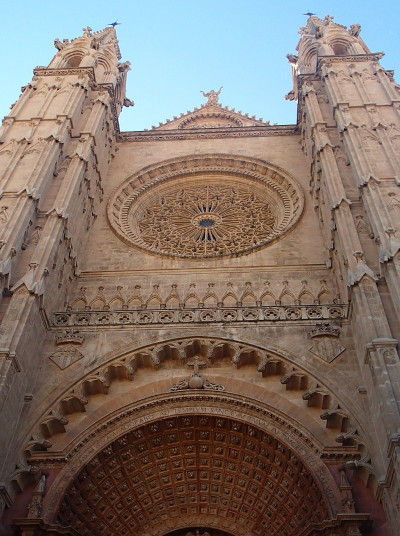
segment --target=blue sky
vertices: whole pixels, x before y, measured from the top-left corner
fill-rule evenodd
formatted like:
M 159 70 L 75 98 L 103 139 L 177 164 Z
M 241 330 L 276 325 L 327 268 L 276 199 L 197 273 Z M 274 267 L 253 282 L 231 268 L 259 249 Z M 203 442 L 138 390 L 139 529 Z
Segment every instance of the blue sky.
M 307 22 L 302 12 L 314 11 L 322 18 L 327 14 L 333 15 L 338 23 L 348 25 L 359 22 L 362 26 L 362 36 L 372 51 L 385 51 L 386 55 L 382 62 L 385 68 L 399 70 L 400 65 L 398 22 L 400 18 L 400 3 L 391 0 L 382 2 L 367 0 L 361 2 L 312 0 L 275 2 L 264 0 L 175 0 L 88 1 L 82 0 L 42 1 L 0 0 L 3 21 L 0 39 L 2 54 L 2 89 L 0 97 L 0 117 L 6 115 L 10 106 L 19 95 L 19 89 L 31 79 L 35 65 L 47 65 L 55 53 L 54 38 L 73 38 L 82 34 L 82 27 L 89 25 L 97 31 L 116 19 L 123 23 L 117 27 L 123 59 L 131 61 L 132 69 L 128 76 L 128 97 L 135 101 L 136 107 L 124 110 L 120 118 L 121 130 L 140 130 L 151 126 L 200 105 L 204 100 L 199 91 L 224 87 L 220 100 L 223 104 L 279 124 L 295 123 L 296 117 L 296 104 L 284 100 L 284 96 L 291 88 L 291 71 L 286 59 L 286 53 L 294 52 L 298 41 L 298 28 Z

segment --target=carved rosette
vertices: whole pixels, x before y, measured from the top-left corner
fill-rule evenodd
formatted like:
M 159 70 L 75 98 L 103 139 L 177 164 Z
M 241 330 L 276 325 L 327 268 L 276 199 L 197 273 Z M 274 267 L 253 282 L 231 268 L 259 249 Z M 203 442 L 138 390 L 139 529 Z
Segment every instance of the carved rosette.
M 283 171 L 261 160 L 225 155 L 203 155 L 172 160 L 146 168 L 128 179 L 114 193 L 108 205 L 108 215 L 111 226 L 118 236 L 129 244 L 153 253 L 170 256 L 188 258 L 203 258 L 245 254 L 267 245 L 288 231 L 299 220 L 303 207 L 303 195 L 297 183 Z

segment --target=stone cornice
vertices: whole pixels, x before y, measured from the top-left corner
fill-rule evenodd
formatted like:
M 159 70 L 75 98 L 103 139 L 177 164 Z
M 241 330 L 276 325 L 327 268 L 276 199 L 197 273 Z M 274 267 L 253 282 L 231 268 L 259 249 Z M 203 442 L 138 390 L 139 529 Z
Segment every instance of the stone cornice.
M 137 141 L 141 142 L 152 141 L 186 140 L 195 139 L 213 139 L 243 137 L 259 137 L 282 136 L 298 135 L 297 125 L 275 125 L 273 126 L 261 126 L 218 128 L 203 128 L 182 130 L 182 129 L 143 131 L 134 131 L 122 132 L 119 137 L 119 142 L 128 142 Z
M 343 55 L 332 55 L 320 56 L 318 57 L 317 70 L 318 71 L 322 65 L 332 63 L 360 62 L 375 61 L 379 61 L 385 54 L 381 52 L 376 53 L 365 54 Z
M 93 67 L 86 67 L 64 68 L 56 68 L 40 67 L 36 67 L 33 72 L 35 76 L 62 76 L 71 75 L 88 74 L 90 80 L 95 82 L 95 75 Z

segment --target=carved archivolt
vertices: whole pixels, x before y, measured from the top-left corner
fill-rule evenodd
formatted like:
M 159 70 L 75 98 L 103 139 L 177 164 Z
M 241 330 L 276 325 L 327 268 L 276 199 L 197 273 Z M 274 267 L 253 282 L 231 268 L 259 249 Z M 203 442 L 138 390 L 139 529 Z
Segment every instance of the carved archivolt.
M 46 449 L 51 457 L 51 437 L 68 431 L 70 438 L 80 431 L 80 421 L 74 420 L 69 424 L 70 415 L 84 412 L 91 397 L 99 394 L 112 396 L 111 384 L 115 381 L 126 380 L 133 381 L 139 368 L 146 367 L 156 369 L 164 367 L 167 361 L 174 361 L 178 363 L 177 372 L 163 388 L 165 392 L 176 387 L 177 382 L 182 379 L 182 370 L 179 371 L 179 364 L 188 371 L 185 377 L 189 377 L 189 369 L 196 360 L 205 368 L 204 375 L 208 388 L 204 389 L 204 382 L 200 385 L 190 385 L 189 392 L 214 390 L 219 391 L 220 387 L 209 382 L 209 369 L 224 362 L 239 368 L 253 363 L 261 377 L 274 378 L 283 385 L 287 391 L 297 392 L 297 396 L 304 401 L 304 406 L 312 408 L 313 414 L 316 408 L 320 408 L 321 432 L 324 425 L 337 435 L 337 453 L 340 459 L 354 456 L 358 458 L 365 453 L 364 439 L 357 433 L 360 429 L 356 419 L 347 412 L 331 390 L 322 384 L 307 371 L 299 367 L 275 351 L 266 350 L 245 344 L 219 339 L 196 338 L 170 341 L 131 351 L 127 349 L 120 351 L 118 358 L 114 355 L 101 366 L 82 377 L 80 381 L 69 387 L 55 400 L 39 420 L 39 426 L 33 429 L 24 451 L 33 460 L 38 452 L 42 458 Z M 224 383 L 222 376 L 218 378 L 217 384 Z
M 250 516 L 256 511 L 259 522 L 271 501 L 283 499 L 278 491 L 293 493 L 292 485 L 285 486 L 278 475 L 295 477 L 285 470 L 293 462 L 300 472 L 295 475 L 304 475 L 319 499 L 318 506 L 329 518 L 341 511 L 340 497 L 332 475 L 321 458 L 321 446 L 298 422 L 273 411 L 258 402 L 225 393 L 188 391 L 155 396 L 148 399 L 134 402 L 88 427 L 66 450 L 47 457 L 48 461 L 37 459 L 44 469 L 55 465 L 61 469 L 47 492 L 43 511 L 46 520 L 55 520 L 67 488 L 73 491 L 71 497 L 78 508 L 72 508 L 76 514 L 80 504 L 84 509 L 91 504 L 90 513 L 97 517 L 94 507 L 98 503 L 101 512 L 110 512 L 106 504 L 111 500 L 114 508 L 118 502 L 115 493 L 127 496 L 128 490 L 117 474 L 126 479 L 125 462 L 140 472 L 151 469 L 155 473 L 133 482 L 136 512 L 145 510 L 144 522 L 148 519 L 149 535 L 160 536 L 171 530 L 186 526 L 207 526 L 226 530 L 238 536 L 247 536 L 246 525 L 236 523 L 244 508 L 224 509 L 222 499 L 225 493 L 221 487 L 217 490 L 209 489 L 217 498 L 217 511 L 202 511 L 203 506 L 216 506 L 211 500 L 202 503 L 200 482 L 230 485 L 232 491 L 243 475 L 250 487 L 254 483 L 269 496 L 262 510 L 248 509 L 244 517 Z M 125 457 L 121 467 L 111 467 L 111 480 L 104 475 L 99 479 L 112 485 L 107 492 L 99 485 L 91 486 L 91 473 L 108 469 L 106 465 L 120 447 L 127 447 L 131 456 Z M 195 496 L 194 500 L 181 505 L 176 500 L 183 493 L 175 489 L 168 497 L 164 489 L 185 484 L 197 483 L 196 491 L 185 488 L 184 497 Z M 158 517 L 158 509 L 152 516 L 148 509 L 163 501 L 166 513 L 171 509 L 187 508 L 178 519 L 173 512 L 173 518 Z M 156 492 L 157 485 L 151 487 L 150 483 L 160 478 L 162 497 L 148 504 L 146 494 Z M 89 495 L 98 492 L 97 500 L 81 502 L 79 497 L 81 485 Z M 222 447 L 225 452 L 215 452 L 216 432 L 225 435 Z M 194 429 L 194 433 L 207 432 L 206 427 L 210 433 L 208 438 L 188 437 L 184 433 Z M 188 443 L 194 446 L 195 468 L 188 466 L 192 454 L 185 450 Z M 309 510 L 309 503 L 303 510 L 294 513 L 300 523 Z M 213 460 L 225 456 L 236 459 L 218 466 Z M 172 461 L 181 458 L 183 471 L 173 465 Z M 265 476 L 260 482 L 254 474 L 259 470 Z M 231 471 L 236 477 L 230 484 L 226 477 Z M 149 449 L 142 444 L 147 442 L 147 429 L 150 433 Z M 165 471 L 173 474 L 162 474 L 161 463 L 167 463 Z M 183 472 L 183 480 L 178 482 L 176 475 Z M 130 511 L 133 504 L 121 501 Z M 202 480 L 200 473 L 203 468 L 207 473 Z M 236 496 L 229 496 L 229 504 L 236 500 Z M 273 479 L 277 488 L 268 483 L 269 478 Z M 162 478 L 172 476 L 171 484 Z M 251 516 L 247 522 L 258 524 Z M 209 460 L 201 467 L 200 459 Z M 204 450 L 207 443 L 211 445 L 211 450 Z M 188 473 L 195 470 L 194 480 Z M 297 490 L 292 498 L 297 503 Z M 164 455 L 157 459 L 155 451 Z M 304 483 L 296 489 L 308 488 Z M 227 463 L 236 463 L 235 467 L 229 467 Z M 296 522 L 288 527 L 295 530 Z M 267 463 L 265 469 L 258 463 Z M 171 439 L 175 432 L 177 441 Z M 213 477 L 220 473 L 220 480 Z M 103 455 L 108 459 L 101 463 Z M 267 454 L 267 462 L 261 459 Z M 148 489 L 141 491 L 143 484 Z M 144 457 L 150 459 L 146 464 Z M 222 509 L 218 512 L 218 503 Z M 284 516 L 288 513 L 282 510 Z
M 108 205 L 108 216 L 112 227 L 119 237 L 130 244 L 151 252 L 171 256 L 197 258 L 244 254 L 266 245 L 288 231 L 300 217 L 303 207 L 303 195 L 299 186 L 288 174 L 264 161 L 228 155 L 202 155 L 171 160 L 164 163 L 146 168 L 125 181 L 114 194 Z

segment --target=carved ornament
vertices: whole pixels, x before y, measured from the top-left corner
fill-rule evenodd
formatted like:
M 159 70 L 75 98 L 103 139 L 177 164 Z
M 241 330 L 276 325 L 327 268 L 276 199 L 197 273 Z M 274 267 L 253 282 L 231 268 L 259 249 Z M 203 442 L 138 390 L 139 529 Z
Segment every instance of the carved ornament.
M 160 123 L 158 127 L 153 126 L 153 130 L 186 129 L 195 129 L 199 128 L 206 129 L 213 129 L 221 127 L 230 128 L 256 126 L 268 126 L 270 122 L 264 122 L 262 118 L 257 120 L 255 116 L 249 117 L 249 114 L 244 114 L 240 111 L 222 106 L 219 101 L 219 96 L 222 90 L 222 86 L 218 91 L 212 90 L 208 92 L 202 91 L 202 95 L 207 98 L 207 102 L 200 107 L 167 121 L 164 123 Z
M 321 323 L 317 323 L 311 330 L 309 334 L 310 338 L 314 339 L 313 345 L 309 347 L 309 351 L 313 354 L 329 363 L 330 363 L 345 351 L 346 348 L 337 340 L 340 334 L 340 328 L 328 322 Z
M 84 340 L 84 336 L 79 333 L 78 331 L 74 330 L 65 330 L 65 331 L 56 335 L 56 340 L 55 338 L 56 345 L 73 344 L 81 345 L 82 344 Z
M 207 362 L 203 360 L 198 356 L 196 356 L 186 363 L 189 366 L 193 366 L 194 372 L 188 379 L 184 379 L 173 385 L 170 389 L 172 392 L 181 390 L 190 389 L 203 389 L 208 390 L 221 391 L 226 390 L 224 386 L 212 383 L 207 379 L 202 376 L 199 371 L 200 367 L 203 367 L 207 365 Z
M 299 530 L 309 523 L 331 517 L 326 499 L 309 469 L 295 451 L 255 426 L 222 416 L 202 415 L 185 415 L 178 417 L 172 416 L 143 425 L 121 436 L 99 452 L 82 468 L 69 487 L 59 510 L 58 521 L 64 525 L 71 526 L 83 536 L 92 534 L 95 526 L 96 534 L 111 536 L 123 533 L 123 527 L 128 525 L 132 532 L 156 534 L 188 516 L 206 514 L 224 527 L 233 515 L 237 528 L 234 533 L 246 534 L 250 528 L 252 534 L 262 534 L 262 528 L 267 523 L 270 536 L 281 535 L 281 526 L 291 518 L 292 522 L 288 527 L 287 536 L 297 535 Z M 257 503 L 264 505 L 257 516 L 251 516 Z M 88 516 L 88 502 L 92 505 Z
M 339 337 L 340 333 L 340 328 L 329 323 L 330 322 L 325 322 L 323 323 L 318 323 L 311 329 L 310 334 L 310 338 L 321 337 L 321 336 L 334 337 Z
M 57 312 L 53 314 L 53 325 L 59 327 L 72 327 L 87 328 L 99 326 L 160 325 L 171 324 L 211 323 L 220 322 L 224 323 L 241 322 L 259 322 L 266 323 L 308 321 L 318 319 L 333 319 L 338 320 L 348 318 L 348 306 L 341 304 L 332 304 L 330 305 L 296 305 L 292 306 L 238 307 L 176 308 L 167 310 L 163 309 L 126 309 L 118 311 L 69 311 Z
M 231 138 L 254 137 L 290 136 L 298 134 L 297 125 L 250 126 L 252 127 L 242 126 L 229 126 L 231 127 L 222 126 L 210 128 L 204 128 L 199 125 L 195 128 L 187 129 L 179 129 L 142 131 L 124 132 L 120 133 L 120 141 L 151 142 L 157 141 L 174 140 L 203 139 L 216 139 Z
M 181 158 L 146 168 L 128 179 L 119 187 L 110 200 L 108 207 L 108 218 L 115 233 L 127 243 L 153 253 L 170 256 L 190 258 L 202 258 L 244 254 L 269 244 L 288 231 L 297 221 L 301 215 L 304 201 L 302 191 L 295 181 L 282 170 L 264 161 L 235 156 L 217 154 Z

